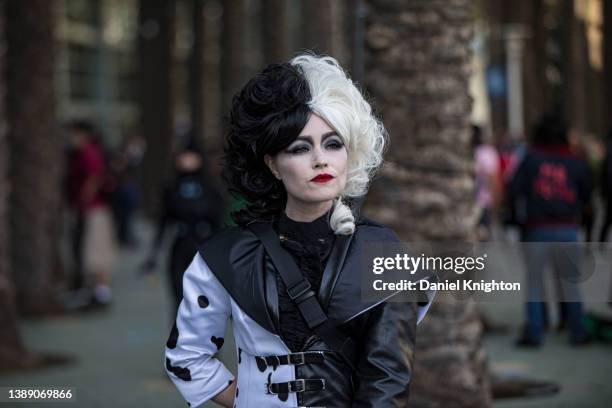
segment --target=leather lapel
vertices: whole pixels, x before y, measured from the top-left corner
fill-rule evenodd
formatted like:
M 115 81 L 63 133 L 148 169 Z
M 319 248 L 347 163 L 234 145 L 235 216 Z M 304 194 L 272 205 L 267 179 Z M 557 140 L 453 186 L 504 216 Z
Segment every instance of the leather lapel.
M 349 247 L 352 241 L 353 234 L 349 235 L 337 235 L 335 238 L 334 244 L 323 273 L 321 284 L 318 295 L 319 302 L 325 311 L 327 310 L 335 286 L 337 282 L 346 259 Z
M 277 333 L 280 333 L 278 290 L 275 267 L 270 257 L 266 255 L 265 258 L 264 268 L 265 282 L 265 293 L 268 310 Z
M 336 235 L 333 246 L 325 267 L 322 277 L 321 285 L 318 292 L 317 297 L 323 309 L 326 310 L 346 259 L 347 254 L 354 234 L 349 235 Z M 266 256 L 264 264 L 265 286 L 265 294 L 268 310 L 276 330 L 279 332 L 279 318 L 278 289 L 275 270 L 276 266 L 268 255 Z
M 266 285 L 267 283 L 264 269 L 266 256 L 265 249 L 257 237 L 249 231 L 236 228 L 206 242 L 200 247 L 199 252 L 211 270 L 230 295 L 245 313 L 265 329 L 275 334 L 279 334 L 268 309 L 266 301 L 267 297 Z

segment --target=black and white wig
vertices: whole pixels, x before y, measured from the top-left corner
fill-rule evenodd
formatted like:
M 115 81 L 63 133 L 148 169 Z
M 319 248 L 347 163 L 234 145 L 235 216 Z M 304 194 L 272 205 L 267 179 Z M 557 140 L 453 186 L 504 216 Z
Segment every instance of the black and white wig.
M 343 140 L 348 152 L 347 181 L 345 189 L 335 201 L 330 221 L 330 225 L 336 234 L 351 234 L 355 227 L 352 211 L 342 200 L 363 196 L 375 171 L 380 167 L 387 137 L 384 127 L 374 115 L 370 106 L 333 57 L 306 54 L 297 56 L 288 63 L 272 64 L 248 82 L 234 98 L 232 104 L 223 167 L 223 176 L 229 187 L 230 192 L 240 195 L 247 201 L 246 207 L 233 213 L 232 217 L 237 224 L 244 225 L 258 219 L 269 219 L 283 210 L 286 203 L 286 192 L 282 182 L 274 177 L 264 161 L 264 154 L 274 155 L 290 145 L 304 128 L 311 113 L 315 113 L 326 121 Z

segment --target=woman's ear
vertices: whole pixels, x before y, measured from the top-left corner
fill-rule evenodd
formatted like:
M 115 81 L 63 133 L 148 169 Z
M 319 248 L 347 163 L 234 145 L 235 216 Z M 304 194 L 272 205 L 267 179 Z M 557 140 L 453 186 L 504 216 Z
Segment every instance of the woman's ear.
M 275 161 L 273 157 L 268 154 L 264 155 L 264 161 L 266 165 L 267 165 L 274 176 L 275 177 L 280 180 L 282 178 L 281 177 L 277 169 Z

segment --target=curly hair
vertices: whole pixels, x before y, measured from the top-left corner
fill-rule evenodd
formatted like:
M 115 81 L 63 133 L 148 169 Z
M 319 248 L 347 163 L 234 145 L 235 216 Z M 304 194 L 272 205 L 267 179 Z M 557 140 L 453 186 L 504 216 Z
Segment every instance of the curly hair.
M 346 187 L 334 204 L 331 220 L 332 227 L 337 234 L 350 234 L 355 230 L 351 209 L 342 202 L 343 197 L 349 199 L 365 195 L 371 177 L 381 164 L 387 137 L 384 127 L 373 114 L 370 106 L 333 57 L 304 54 L 296 57 L 288 63 L 272 64 L 248 82 L 244 88 L 234 97 L 230 113 L 230 123 L 225 149 L 223 176 L 231 192 L 244 197 L 247 202 L 246 207 L 232 213 L 233 220 L 239 225 L 244 225 L 257 219 L 269 219 L 284 209 L 287 197 L 283 184 L 273 176 L 263 159 L 265 154 L 274 155 L 291 144 L 305 127 L 310 114 L 314 113 L 323 118 L 342 138 L 348 154 Z
M 333 57 L 325 56 L 317 56 L 310 54 L 303 54 L 292 59 L 291 64 L 298 67 L 305 77 L 310 88 L 311 98 L 308 102 L 309 109 L 322 118 L 339 134 L 348 150 L 348 160 L 347 183 L 342 197 L 359 197 L 366 193 L 370 180 L 383 161 L 383 154 L 388 138 L 386 130 L 382 124 L 375 116 L 370 105 Z
M 268 219 L 282 210 L 286 200 L 286 192 L 281 182 L 274 177 L 265 163 L 263 158 L 265 154 L 274 155 L 291 144 L 306 125 L 310 112 L 307 103 L 310 98 L 310 91 L 305 78 L 295 67 L 288 63 L 270 65 L 248 82 L 242 90 L 233 98 L 226 144 L 224 150 L 223 177 L 230 191 L 244 197 L 247 202 L 246 207 L 233 213 L 232 218 L 239 225 L 244 225 L 255 219 Z

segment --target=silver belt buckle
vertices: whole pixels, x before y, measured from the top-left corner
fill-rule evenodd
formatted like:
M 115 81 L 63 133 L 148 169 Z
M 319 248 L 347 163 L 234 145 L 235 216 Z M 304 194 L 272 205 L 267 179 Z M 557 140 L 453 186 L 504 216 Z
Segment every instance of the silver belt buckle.
M 292 364 L 296 365 L 300 365 L 305 364 L 305 353 L 301 352 L 297 353 L 294 353 L 296 360 L 297 361 Z
M 276 393 L 271 390 L 270 387 L 271 387 L 273 383 L 266 383 L 265 386 L 266 394 L 271 394 L 276 395 Z
M 294 381 L 295 387 L 295 389 L 290 389 L 294 387 L 289 387 L 291 392 L 295 392 L 296 393 L 305 391 L 305 379 L 298 379 Z

